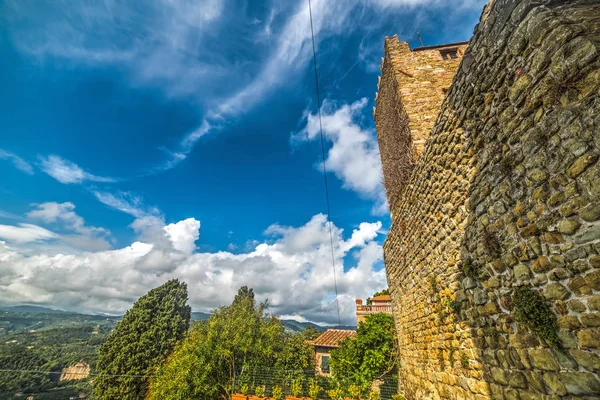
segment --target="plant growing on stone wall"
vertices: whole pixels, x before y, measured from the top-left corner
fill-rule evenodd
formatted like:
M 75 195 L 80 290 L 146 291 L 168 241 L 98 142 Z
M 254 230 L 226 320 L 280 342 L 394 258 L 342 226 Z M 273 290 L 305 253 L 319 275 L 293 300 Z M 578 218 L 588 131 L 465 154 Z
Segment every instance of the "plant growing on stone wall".
M 438 351 L 438 359 L 440 366 L 440 367 L 443 371 L 445 369 L 445 365 L 443 351 L 444 350 L 440 349 Z
M 393 394 L 392 396 L 392 400 L 405 400 L 405 396 L 401 394 Z
M 480 278 L 481 268 L 480 264 L 469 257 L 468 257 L 463 260 L 460 266 L 461 272 L 467 277 L 477 280 Z
M 470 364 L 468 355 L 462 351 L 460 360 L 461 362 L 461 366 L 466 369 L 468 369 Z
M 483 246 L 487 252 L 491 257 L 495 259 L 501 257 L 501 248 L 500 243 L 497 236 L 494 232 L 490 232 L 488 229 L 484 229 L 483 234 L 482 243 L 483 241 Z
M 451 343 L 449 350 L 449 362 L 451 367 L 454 367 L 454 361 L 455 363 L 454 356 L 454 352 L 455 354 L 456 350 L 452 344 Z
M 551 311 L 550 307 L 543 297 L 536 291 L 527 286 L 520 286 L 515 289 L 513 299 L 513 314 L 516 321 L 524 325 L 536 333 L 537 336 L 549 345 L 557 348 L 561 346 L 558 336 L 558 325 L 556 315 Z

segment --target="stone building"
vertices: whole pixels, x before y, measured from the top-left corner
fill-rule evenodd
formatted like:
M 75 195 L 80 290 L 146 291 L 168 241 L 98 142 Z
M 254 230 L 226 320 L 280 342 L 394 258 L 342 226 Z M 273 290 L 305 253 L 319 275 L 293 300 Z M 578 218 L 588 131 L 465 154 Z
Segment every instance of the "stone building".
M 391 295 L 380 295 L 371 298 L 366 302 L 369 304 L 363 305 L 362 299 L 356 299 L 356 306 L 357 324 L 364 321 L 367 315 L 382 313 L 392 314 L 391 301 Z
M 314 346 L 315 368 L 318 374 L 326 376 L 331 376 L 331 369 L 329 363 L 331 350 L 339 347 L 340 343 L 345 339 L 356 335 L 356 331 L 352 330 L 328 329 L 314 340 L 310 342 Z
M 442 399 L 600 399 L 600 100 L 600 0 L 494 0 L 486 8 L 470 42 L 412 50 L 396 38 L 385 39 L 385 52 L 374 113 L 392 224 L 383 249 L 399 343 L 401 389 L 409 400 Z

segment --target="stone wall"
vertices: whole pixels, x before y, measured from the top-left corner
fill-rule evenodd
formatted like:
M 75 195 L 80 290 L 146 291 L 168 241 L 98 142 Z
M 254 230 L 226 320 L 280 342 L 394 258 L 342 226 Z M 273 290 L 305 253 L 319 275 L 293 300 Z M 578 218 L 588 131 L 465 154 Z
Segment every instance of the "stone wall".
M 600 399 L 600 42 L 600 2 L 596 0 L 495 0 L 476 29 L 423 151 L 415 165 L 404 169 L 414 158 L 410 122 L 395 72 L 384 63 L 375 113 L 384 170 L 393 223 L 383 249 L 400 345 L 400 376 L 407 399 Z
M 377 96 L 377 106 L 373 113 L 376 121 L 385 180 L 388 188 L 388 204 L 394 204 L 398 197 L 402 187 L 397 182 L 407 182 L 414 166 L 417 161 L 437 117 L 446 92 L 450 85 L 467 46 L 464 42 L 446 45 L 417 48 L 411 50 L 406 42 L 399 42 L 397 36 L 385 39 L 385 56 L 382 60 L 382 77 L 379 83 L 380 90 Z M 452 50 L 456 58 L 442 56 Z M 398 156 L 407 158 L 398 160 Z

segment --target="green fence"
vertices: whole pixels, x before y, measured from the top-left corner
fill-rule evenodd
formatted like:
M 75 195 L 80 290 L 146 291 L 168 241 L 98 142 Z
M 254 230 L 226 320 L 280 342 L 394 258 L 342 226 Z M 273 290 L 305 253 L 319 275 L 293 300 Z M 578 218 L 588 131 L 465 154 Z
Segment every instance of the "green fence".
M 371 397 L 383 400 L 395 400 L 398 389 L 398 381 L 396 376 L 392 375 L 385 376 L 365 386 L 357 396 L 355 391 L 361 389 L 351 384 L 349 377 L 331 377 L 318 374 L 313 370 L 304 371 L 255 368 L 248 368 L 236 372 L 233 384 L 233 393 L 239 393 L 249 395 L 258 395 L 262 397 L 276 397 L 279 390 L 283 399 L 286 396 L 307 397 L 317 400 L 337 400 L 337 395 L 341 395 L 341 398 L 368 399 L 376 392 L 380 397 Z

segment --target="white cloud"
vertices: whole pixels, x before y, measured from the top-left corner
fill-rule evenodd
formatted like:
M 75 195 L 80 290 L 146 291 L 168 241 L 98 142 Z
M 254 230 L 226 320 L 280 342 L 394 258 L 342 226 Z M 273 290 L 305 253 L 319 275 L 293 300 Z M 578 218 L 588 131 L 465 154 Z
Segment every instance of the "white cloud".
M 41 221 L 47 224 L 58 223 L 63 228 L 74 233 L 70 233 L 61 235 L 61 242 L 73 248 L 88 251 L 106 250 L 111 247 L 108 241 L 110 238 L 110 232 L 104 228 L 87 226 L 83 218 L 74 212 L 75 205 L 69 202 L 62 203 L 50 202 L 39 204 L 35 204 L 36 208 L 28 213 L 27 218 L 34 220 Z
M 34 173 L 33 167 L 22 158 L 12 153 L 0 149 L 0 160 L 6 160 L 12 162 L 15 167 L 21 171 L 30 175 Z
M 104 182 L 115 182 L 115 178 L 97 176 L 85 171 L 76 164 L 70 161 L 55 155 L 51 155 L 47 157 L 41 157 L 41 167 L 43 171 L 60 182 L 65 184 L 80 183 L 85 181 Z
M 384 190 L 382 184 L 382 173 L 380 157 L 375 132 L 360 126 L 361 113 L 367 104 L 368 99 L 364 98 L 351 104 L 345 104 L 336 108 L 332 103 L 325 101 L 321 109 L 323 134 L 332 144 L 327 154 L 326 163 L 328 172 L 333 172 L 343 183 L 343 187 L 354 191 L 363 197 L 375 200 L 374 213 L 382 213 L 386 211 L 386 203 Z M 306 126 L 303 130 L 292 135 L 292 142 L 318 139 L 320 134 L 320 126 L 319 119 L 317 114 L 308 113 Z M 322 163 L 318 168 L 322 171 Z
M 0 225 L 0 239 L 18 243 L 24 243 L 54 239 L 59 237 L 57 234 L 39 226 L 31 224 L 21 223 L 17 226 L 5 225 Z
M 104 191 L 92 190 L 93 195 L 102 203 L 114 209 L 131 215 L 137 218 L 154 215 L 159 215 L 160 211 L 155 207 L 150 207 L 145 205 L 143 200 L 141 197 L 128 192 L 121 191 L 116 193 L 117 194 Z
M 176 278 L 187 281 L 192 308 L 199 310 L 208 311 L 218 306 L 230 303 L 237 289 L 244 284 L 253 287 L 261 300 L 269 298 L 272 313 L 325 323 L 338 323 L 334 300 L 334 285 L 328 229 L 325 216 L 318 214 L 301 227 L 274 225 L 266 230 L 277 237 L 272 243 L 261 242 L 246 252 L 238 254 L 222 251 L 214 253 L 196 253 L 194 243 L 199 236 L 199 221 L 190 219 L 167 225 L 157 216 L 138 218 L 132 225 L 137 235 L 137 241 L 129 246 L 116 250 L 94 252 L 83 255 L 65 253 L 48 256 L 41 248 L 36 255 L 26 255 L 0 241 L 0 302 L 17 302 L 45 303 L 69 309 L 103 312 L 123 312 L 141 295 L 169 279 Z M 386 286 L 385 270 L 378 269 L 382 259 L 382 249 L 375 239 L 381 223 L 362 223 L 347 240 L 342 230 L 333 225 L 335 265 L 342 323 L 355 323 L 354 302 L 355 297 L 366 297 Z M 346 254 L 354 255 L 355 265 L 344 270 L 343 264 Z
M 186 254 L 192 254 L 196 248 L 195 242 L 199 239 L 200 220 L 198 221 L 193 218 L 188 218 L 188 219 L 167 225 L 163 228 L 173 245 L 173 248 Z

